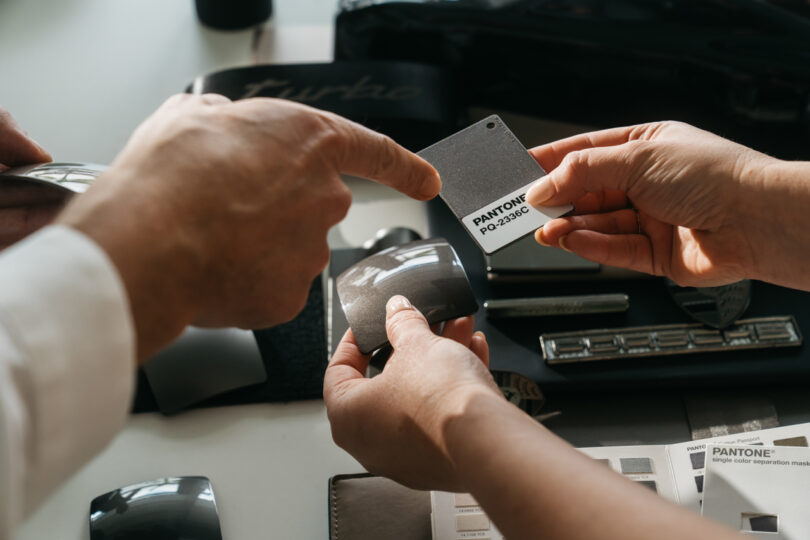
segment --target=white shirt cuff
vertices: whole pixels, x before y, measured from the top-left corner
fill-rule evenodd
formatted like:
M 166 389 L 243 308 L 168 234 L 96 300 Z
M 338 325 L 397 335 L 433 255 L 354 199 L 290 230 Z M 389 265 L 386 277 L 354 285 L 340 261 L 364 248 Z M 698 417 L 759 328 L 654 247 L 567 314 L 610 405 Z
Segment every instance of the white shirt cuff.
M 0 471 L 0 480 L 10 481 L 1 490 L 6 505 L 15 499 L 21 502 L 3 512 L 12 527 L 56 486 L 108 443 L 124 424 L 130 408 L 135 378 L 135 334 L 125 289 L 114 266 L 102 249 L 78 231 L 62 226 L 50 226 L 0 254 L 0 364 L 6 363 L 2 390 L 5 394 L 0 405 L 0 437 L 4 456 L 0 468 L 13 467 L 17 470 Z

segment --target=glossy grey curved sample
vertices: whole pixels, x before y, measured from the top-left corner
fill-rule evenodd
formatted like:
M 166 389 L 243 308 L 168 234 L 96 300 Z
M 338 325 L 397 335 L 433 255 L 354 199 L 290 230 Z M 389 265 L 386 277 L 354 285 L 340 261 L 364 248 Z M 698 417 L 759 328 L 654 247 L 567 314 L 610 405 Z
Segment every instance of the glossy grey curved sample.
M 4 179 L 13 179 L 35 183 L 56 188 L 69 194 L 84 193 L 99 175 L 106 170 L 105 166 L 91 163 L 79 162 L 50 162 L 46 163 L 24 165 L 11 168 L 0 173 L 0 188 Z
M 93 498 L 90 509 L 90 540 L 134 540 L 138 539 L 167 540 L 222 540 L 217 508 L 212 487 L 208 478 L 197 476 L 163 478 L 152 481 L 126 486 Z
M 336 289 L 344 312 L 362 353 L 367 354 L 385 345 L 388 341 L 385 329 L 385 305 L 391 296 L 402 295 L 408 298 L 412 304 L 424 314 L 430 324 L 472 314 L 478 310 L 478 305 L 460 260 L 450 244 L 442 238 L 433 238 L 388 248 L 353 265 L 338 276 L 336 283 Z
M 392 227 L 390 228 L 383 228 L 378 230 L 374 237 L 364 242 L 362 247 L 366 250 L 368 255 L 374 254 L 388 248 L 406 244 L 415 241 L 423 239 L 417 232 L 409 228 L 403 227 Z

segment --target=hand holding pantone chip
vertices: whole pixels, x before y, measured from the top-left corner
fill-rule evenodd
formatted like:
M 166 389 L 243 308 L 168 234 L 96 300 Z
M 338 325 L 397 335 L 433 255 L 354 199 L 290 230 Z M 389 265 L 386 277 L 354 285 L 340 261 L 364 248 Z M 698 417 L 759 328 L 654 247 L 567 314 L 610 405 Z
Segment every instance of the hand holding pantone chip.
M 536 208 L 525 202 L 526 192 L 545 172 L 498 116 L 494 114 L 417 153 L 436 168 L 442 179 L 442 190 L 440 195 L 479 246 L 486 254 L 490 254 L 532 233 L 549 221 L 572 210 L 572 205 Z

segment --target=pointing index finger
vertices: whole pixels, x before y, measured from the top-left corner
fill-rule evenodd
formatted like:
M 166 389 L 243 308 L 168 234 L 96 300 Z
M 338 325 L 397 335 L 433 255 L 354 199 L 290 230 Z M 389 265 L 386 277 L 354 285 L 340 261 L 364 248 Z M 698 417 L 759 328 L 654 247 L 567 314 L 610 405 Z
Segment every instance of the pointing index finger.
M 420 200 L 427 200 L 436 196 L 441 188 L 441 181 L 437 172 L 428 162 L 394 142 L 390 137 L 374 131 L 337 115 L 329 115 L 331 121 L 338 134 L 338 143 L 332 146 L 332 158 L 340 172 L 373 180 L 393 188 L 413 198 Z

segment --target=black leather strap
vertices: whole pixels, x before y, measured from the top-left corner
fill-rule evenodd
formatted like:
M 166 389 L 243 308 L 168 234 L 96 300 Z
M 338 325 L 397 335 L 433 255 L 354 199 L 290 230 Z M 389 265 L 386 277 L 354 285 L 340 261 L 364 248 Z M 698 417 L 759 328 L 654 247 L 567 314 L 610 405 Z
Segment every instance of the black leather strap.
M 450 134 L 460 126 L 459 114 L 450 80 L 440 68 L 418 63 L 401 62 L 347 61 L 326 64 L 264 65 L 230 69 L 201 76 L 194 80 L 187 90 L 194 94 L 219 93 L 234 100 L 255 97 L 270 97 L 287 99 L 334 112 L 390 136 L 411 150 L 418 150 Z

